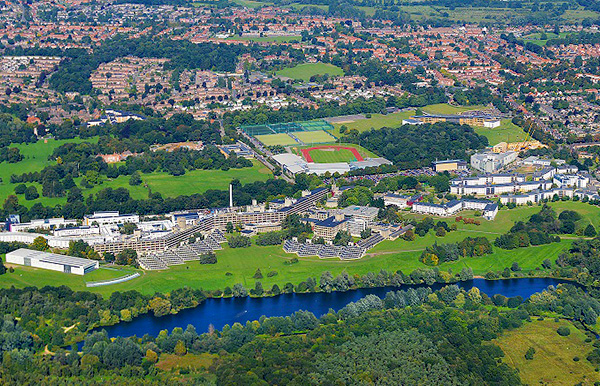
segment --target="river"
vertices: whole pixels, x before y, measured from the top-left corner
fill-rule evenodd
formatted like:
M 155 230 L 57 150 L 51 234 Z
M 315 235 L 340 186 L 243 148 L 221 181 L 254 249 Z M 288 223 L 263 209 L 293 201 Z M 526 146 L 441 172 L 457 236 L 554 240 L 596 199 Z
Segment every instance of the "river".
M 257 320 L 263 315 L 268 317 L 289 315 L 299 310 L 305 310 L 313 313 L 318 317 L 326 313 L 331 309 L 337 311 L 349 303 L 354 302 L 367 295 L 373 294 L 383 298 L 387 292 L 402 289 L 407 289 L 411 287 L 407 285 L 398 288 L 394 287 L 372 288 L 351 290 L 346 292 L 289 294 L 283 294 L 278 296 L 258 298 L 227 298 L 207 299 L 197 307 L 183 310 L 176 314 L 159 317 L 155 317 L 150 313 L 140 316 L 129 322 L 124 322 L 111 326 L 103 327 L 110 337 L 122 336 L 126 337 L 136 335 L 140 337 L 146 334 L 157 336 L 162 329 L 171 330 L 176 327 L 181 327 L 185 329 L 188 324 L 192 324 L 199 333 L 207 332 L 211 324 L 217 329 L 221 329 L 227 324 L 231 325 L 236 322 L 244 324 L 248 321 Z M 492 281 L 480 278 L 456 284 L 467 291 L 473 287 L 477 287 L 484 293 L 491 297 L 495 294 L 501 294 L 507 297 L 521 296 L 526 299 L 535 293 L 545 289 L 549 286 L 567 282 L 563 280 L 545 278 L 523 278 L 519 279 L 496 280 Z M 445 286 L 441 284 L 435 284 L 430 287 L 435 291 Z

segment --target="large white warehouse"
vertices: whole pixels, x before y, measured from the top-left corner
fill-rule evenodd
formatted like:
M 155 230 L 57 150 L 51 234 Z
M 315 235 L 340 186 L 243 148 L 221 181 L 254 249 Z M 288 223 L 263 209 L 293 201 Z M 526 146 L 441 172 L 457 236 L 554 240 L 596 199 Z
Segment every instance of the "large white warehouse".
M 6 254 L 6 262 L 8 263 L 34 267 L 39 268 L 80 275 L 84 275 L 100 267 L 98 261 L 68 256 L 22 248 Z

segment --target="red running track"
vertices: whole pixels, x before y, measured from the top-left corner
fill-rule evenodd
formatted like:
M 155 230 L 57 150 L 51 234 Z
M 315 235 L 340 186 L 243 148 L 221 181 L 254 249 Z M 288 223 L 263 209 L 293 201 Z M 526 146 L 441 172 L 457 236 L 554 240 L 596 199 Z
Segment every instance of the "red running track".
M 307 162 L 313 162 L 312 158 L 309 153 L 313 150 L 328 149 L 335 149 L 336 151 L 342 149 L 349 150 L 353 154 L 357 161 L 364 161 L 364 158 L 360 154 L 356 148 L 350 147 L 339 146 L 327 145 L 323 145 L 325 146 L 320 146 L 302 149 L 302 154 Z

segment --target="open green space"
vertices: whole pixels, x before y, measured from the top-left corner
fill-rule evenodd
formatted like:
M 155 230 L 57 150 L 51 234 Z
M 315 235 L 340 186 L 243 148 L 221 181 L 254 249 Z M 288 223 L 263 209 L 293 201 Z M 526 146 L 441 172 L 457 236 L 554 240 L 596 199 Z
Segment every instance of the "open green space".
M 307 145 L 311 144 L 328 143 L 333 143 L 337 139 L 327 132 L 323 130 L 317 130 L 319 131 L 314 131 L 294 132 L 293 135 L 295 136 Z
M 253 167 L 249 168 L 222 170 L 197 170 L 189 171 L 185 174 L 181 176 L 173 176 L 164 172 L 157 172 L 149 174 L 142 174 L 142 181 L 148 185 L 152 192 L 159 192 L 167 197 L 176 197 L 180 195 L 189 195 L 197 193 L 202 193 L 210 189 L 218 189 L 223 190 L 227 189 L 232 180 L 237 179 L 243 184 L 259 181 L 265 181 L 272 177 L 271 171 L 258 161 L 253 160 Z
M 109 293 L 113 291 L 107 288 L 111 285 L 102 287 L 86 287 L 86 282 L 104 281 L 124 277 L 136 272 L 143 272 L 130 267 L 106 268 L 102 267 L 83 276 L 55 271 L 17 265 L 14 265 L 14 272 L 8 272 L 0 278 L 0 284 L 4 289 L 13 285 L 20 288 L 33 285 L 38 287 L 66 285 L 75 290 L 92 290 L 95 288 L 102 288 L 104 292 Z M 142 279 L 139 277 L 131 280 L 133 281 Z
M 339 76 L 344 75 L 344 71 L 340 67 L 327 63 L 306 63 L 304 64 L 300 64 L 296 66 L 291 68 L 287 68 L 277 71 L 277 75 L 279 76 L 308 81 L 312 76 L 329 74 L 331 76 Z
M 233 0 L 233 2 L 242 6 L 249 8 L 258 8 L 264 6 L 272 6 L 273 4 L 274 3 L 267 2 L 248 0 Z
M 491 146 L 495 145 L 501 142 L 508 142 L 506 143 L 524 141 L 526 138 L 526 134 L 522 128 L 512 123 L 511 119 L 503 119 L 500 126 L 496 128 L 473 127 L 477 134 L 487 137 Z
M 339 146 L 348 147 L 354 148 L 358 150 L 359 154 L 363 156 L 363 158 L 373 158 L 378 157 L 376 154 L 358 145 L 349 143 L 336 143 L 335 146 Z M 299 155 L 302 156 L 301 152 L 300 151 L 301 149 L 310 148 L 314 146 L 307 145 L 307 146 L 296 147 L 292 149 Z M 312 155 L 317 153 L 313 151 L 311 154 Z M 325 161 L 320 161 L 323 162 L 327 162 Z
M 249 183 L 257 181 L 264 181 L 272 176 L 268 168 L 254 160 L 251 168 L 223 170 L 198 170 L 188 171 L 185 175 L 176 177 L 164 172 L 156 172 L 149 174 L 142 174 L 143 182 L 148 185 L 147 189 L 144 185 L 133 186 L 129 185 L 129 176 L 123 175 L 113 179 L 105 179 L 101 184 L 88 188 L 82 188 L 82 193 L 85 197 L 106 188 L 125 188 L 129 190 L 132 198 L 137 199 L 143 199 L 148 197 L 148 188 L 155 192 L 160 192 L 164 196 L 173 197 L 186 194 L 201 193 L 210 189 L 226 189 L 231 180 L 238 179 L 243 183 Z M 32 144 L 18 144 L 14 146 L 19 148 L 24 158 L 21 162 L 11 164 L 5 162 L 0 165 L 0 201 L 3 202 L 9 195 L 13 194 L 17 184 L 10 183 L 10 175 L 40 171 L 45 167 L 57 163 L 48 159 L 48 158 L 56 148 L 66 143 L 95 142 L 98 138 L 87 139 L 53 140 L 55 139 L 42 140 Z M 27 186 L 36 186 L 40 195 L 36 200 L 25 200 L 24 195 L 18 195 L 19 203 L 28 207 L 38 202 L 47 206 L 52 206 L 66 203 L 66 197 L 47 198 L 42 196 L 42 186 L 37 183 L 26 183 Z M 81 177 L 74 180 L 78 185 L 81 181 Z M 292 139 L 291 144 L 297 144 Z
M 332 123 L 335 129 L 330 132 L 337 137 L 341 137 L 340 130 L 341 126 L 346 126 L 349 130 L 354 129 L 358 130 L 360 132 L 372 129 L 379 129 L 383 127 L 397 127 L 401 126 L 403 120 L 415 115 L 415 111 L 410 111 L 393 113 L 384 115 L 382 114 L 372 114 L 371 118 L 361 119 L 340 123 Z
M 312 4 L 292 3 L 287 6 L 295 10 L 300 10 L 306 7 L 313 7 L 321 9 L 327 11 L 329 7 L 326 5 Z
M 314 163 L 327 163 L 350 162 L 357 161 L 356 157 L 352 153 L 350 150 L 344 149 L 325 149 L 321 150 L 313 150 L 309 153 Z
M 478 105 L 468 106 L 456 106 L 445 103 L 440 104 L 428 105 L 421 108 L 422 112 L 433 114 L 449 114 L 447 115 L 457 114 L 468 111 L 479 110 L 485 108 L 485 106 Z
M 393 272 L 401 269 L 406 275 L 418 268 L 430 268 L 419 261 L 419 256 L 424 248 L 435 243 L 448 243 L 460 241 L 467 237 L 485 236 L 492 240 L 510 229 L 515 221 L 524 220 L 540 210 L 538 206 L 526 207 L 514 209 L 501 209 L 494 222 L 481 219 L 481 226 L 458 223 L 458 231 L 449 232 L 445 237 L 437 237 L 431 232 L 423 238 L 418 237 L 412 242 L 401 239 L 393 241 L 384 241 L 368 252 L 364 258 L 353 261 L 341 261 L 337 259 L 320 259 L 316 257 L 299 258 L 297 263 L 289 265 L 285 261 L 298 256 L 284 253 L 281 246 L 258 247 L 232 249 L 228 247 L 216 252 L 218 263 L 203 265 L 196 261 L 162 271 L 147 271 L 140 277 L 128 282 L 108 286 L 86 289 L 106 296 L 115 291 L 136 290 L 146 294 L 169 291 L 185 286 L 210 290 L 221 289 L 239 283 L 252 288 L 256 280 L 252 278 L 258 267 L 265 277 L 260 280 L 266 289 L 277 283 L 281 288 L 287 281 L 296 285 L 310 277 L 319 278 L 322 272 L 331 271 L 335 276 L 345 270 L 351 275 L 378 272 L 382 269 Z M 461 259 L 455 262 L 443 263 L 438 266 L 440 270 L 457 273 L 464 267 L 471 267 L 476 275 L 481 276 L 490 271 L 500 271 L 517 261 L 525 274 L 540 267 L 544 259 L 554 260 L 573 243 L 574 238 L 563 237 L 562 242 L 533 247 L 505 250 L 494 248 L 494 253 L 483 257 Z M 85 281 L 107 280 L 113 273 L 98 271 L 83 277 L 27 267 L 15 266 L 15 272 L 0 276 L 0 287 L 5 288 L 12 286 L 16 287 L 54 285 L 61 283 L 80 290 L 85 288 Z M 559 213 L 566 209 L 575 210 L 583 216 L 577 226 L 583 226 L 591 221 L 600 230 L 600 208 L 579 202 L 566 201 L 549 203 Z M 474 217 L 474 212 L 463 212 L 464 217 Z M 266 276 L 271 271 L 278 272 L 274 277 Z M 453 223 L 455 218 L 444 218 L 446 222 Z M 122 271 L 113 277 L 126 276 Z
M 10 146 L 19 148 L 24 159 L 17 163 L 9 163 L 5 162 L 0 164 L 0 200 L 4 201 L 8 195 L 14 194 L 14 189 L 19 184 L 14 184 L 10 183 L 10 176 L 14 174 L 19 174 L 40 171 L 47 166 L 56 164 L 55 160 L 51 162 L 48 158 L 56 148 L 66 143 L 97 142 L 98 138 L 96 138 L 82 139 L 57 140 L 53 139 L 41 140 L 35 143 L 25 144 L 14 144 Z M 38 200 L 26 201 L 21 195 L 20 203 L 26 206 L 30 206 L 37 202 L 51 206 L 64 201 L 62 198 L 52 198 L 40 197 Z M 36 185 L 41 196 L 41 185 L 28 183 L 27 185 Z
M 579 384 L 583 385 L 592 384 L 600 380 L 600 376 L 593 365 L 585 359 L 592 349 L 591 343 L 585 342 L 586 334 L 578 329 L 569 321 L 561 320 L 557 322 L 552 319 L 547 319 L 542 321 L 534 320 L 519 328 L 506 332 L 494 342 L 502 348 L 506 356 L 501 361 L 518 370 L 522 381 L 526 384 L 533 385 L 537 384 L 548 385 L 568 385 Z M 555 331 L 562 326 L 568 327 L 571 332 L 569 336 L 561 336 Z M 525 354 L 530 347 L 536 351 L 531 360 L 525 359 Z M 579 361 L 574 361 L 574 357 L 578 357 Z
M 256 140 L 257 139 L 265 145 L 268 146 L 273 146 L 280 145 L 284 146 L 289 145 L 294 145 L 298 143 L 286 133 L 278 133 L 276 134 L 255 135 Z

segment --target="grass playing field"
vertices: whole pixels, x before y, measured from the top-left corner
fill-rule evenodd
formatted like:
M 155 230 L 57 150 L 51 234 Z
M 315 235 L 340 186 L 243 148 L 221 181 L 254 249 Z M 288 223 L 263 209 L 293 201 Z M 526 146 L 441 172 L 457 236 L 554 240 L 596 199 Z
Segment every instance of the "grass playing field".
M 310 152 L 313 162 L 318 163 L 326 163 L 349 162 L 355 161 L 357 160 L 354 154 L 350 150 L 344 149 L 336 149 L 334 150 L 325 149 L 321 150 L 313 150 Z
M 354 161 L 356 157 L 348 150 L 337 150 L 333 151 L 327 150 L 314 150 L 309 153 L 313 161 L 317 163 L 344 162 Z M 356 149 L 363 158 L 373 158 L 378 156 L 367 149 L 355 144 L 341 143 L 336 143 L 331 146 L 337 146 L 348 147 Z M 302 150 L 313 147 L 309 145 L 310 146 L 297 147 L 293 148 L 297 155 L 303 156 Z
M 336 141 L 335 137 L 323 130 L 316 131 L 312 131 L 294 132 L 293 135 L 295 136 L 307 145 L 311 144 L 328 143 L 332 143 Z
M 475 105 L 473 106 L 455 106 L 444 103 L 440 104 L 429 105 L 420 109 L 424 112 L 432 114 L 456 114 L 461 113 L 467 111 L 478 110 L 484 108 L 484 106 Z
M 372 114 L 372 117 L 367 119 L 359 119 L 354 121 L 341 123 L 335 123 L 333 124 L 335 128 L 331 133 L 337 137 L 341 137 L 340 130 L 341 126 L 345 126 L 349 129 L 355 129 L 360 132 L 372 129 L 379 129 L 383 127 L 398 127 L 402 125 L 402 120 L 415 115 L 415 111 L 408 111 L 406 112 L 399 112 L 385 115 L 381 114 Z
M 287 134 L 283 133 L 276 134 L 257 135 L 254 137 L 267 146 L 273 146 L 280 145 L 284 146 L 289 145 L 295 145 L 298 143 Z
M 591 363 L 586 360 L 587 355 L 592 349 L 591 343 L 585 343 L 586 336 L 583 332 L 577 329 L 569 321 L 561 320 L 557 322 L 552 319 L 547 319 L 542 321 L 534 320 L 517 329 L 506 332 L 494 342 L 500 346 L 506 355 L 502 361 L 512 367 L 517 369 L 523 382 L 530 385 L 553 385 L 594 384 L 600 377 Z M 561 325 L 570 328 L 571 334 L 564 337 L 559 335 L 556 331 Z M 525 354 L 530 347 L 536 350 L 532 360 L 525 359 Z M 580 361 L 573 361 L 575 357 L 579 357 Z
M 307 81 L 314 75 L 323 75 L 328 74 L 332 76 L 344 75 L 344 71 L 340 68 L 334 65 L 326 63 L 306 63 L 304 64 L 300 64 L 292 68 L 288 68 L 277 71 L 277 75 L 285 77 Z
M 243 249 L 231 249 L 227 247 L 217 253 L 218 262 L 213 265 L 202 265 L 197 262 L 192 262 L 163 271 L 144 272 L 143 276 L 127 282 L 108 286 L 87 289 L 107 296 L 114 291 L 136 290 L 146 294 L 169 291 L 185 286 L 210 290 L 221 289 L 239 283 L 249 287 L 254 286 L 255 281 L 252 277 L 259 267 L 265 276 L 261 281 L 266 289 L 277 283 L 281 287 L 288 282 L 297 284 L 309 277 L 319 278 L 322 272 L 331 271 L 335 276 L 345 270 L 351 275 L 378 272 L 382 269 L 392 272 L 402 270 L 406 275 L 418 268 L 428 268 L 418 260 L 422 250 L 435 242 L 448 243 L 460 241 L 467 237 L 483 236 L 493 239 L 510 228 L 515 221 L 527 219 L 531 214 L 539 211 L 539 207 L 524 207 L 512 210 L 502 209 L 494 222 L 483 221 L 481 226 L 458 223 L 458 230 L 441 237 L 429 234 L 412 242 L 403 240 L 385 241 L 376 246 L 364 258 L 355 261 L 321 260 L 315 257 L 300 258 L 298 263 L 290 265 L 285 264 L 286 260 L 297 256 L 283 252 L 281 246 L 260 247 L 256 246 Z M 495 248 L 493 254 L 477 258 L 464 258 L 454 262 L 440 264 L 439 270 L 457 272 L 466 267 L 472 268 L 475 275 L 483 275 L 491 270 L 499 271 L 516 261 L 525 273 L 539 267 L 544 259 L 554 260 L 573 243 L 573 239 L 564 239 L 559 243 L 507 251 Z M 2 276 L 0 287 L 24 287 L 30 285 L 40 286 L 61 283 L 76 289 L 85 289 L 82 277 L 26 267 L 16 267 L 14 272 Z M 564 209 L 576 210 L 585 217 L 581 222 L 590 221 L 598 228 L 600 220 L 600 209 L 580 202 L 557 202 L 551 204 L 559 214 Z M 95 277 L 86 275 L 85 280 L 105 280 Z M 277 275 L 269 277 L 264 273 L 277 271 Z
M 526 134 L 521 127 L 514 125 L 510 119 L 503 119 L 500 126 L 496 128 L 473 127 L 476 133 L 484 136 L 488 138 L 489 142 L 492 146 L 501 142 L 516 142 L 525 140 Z

